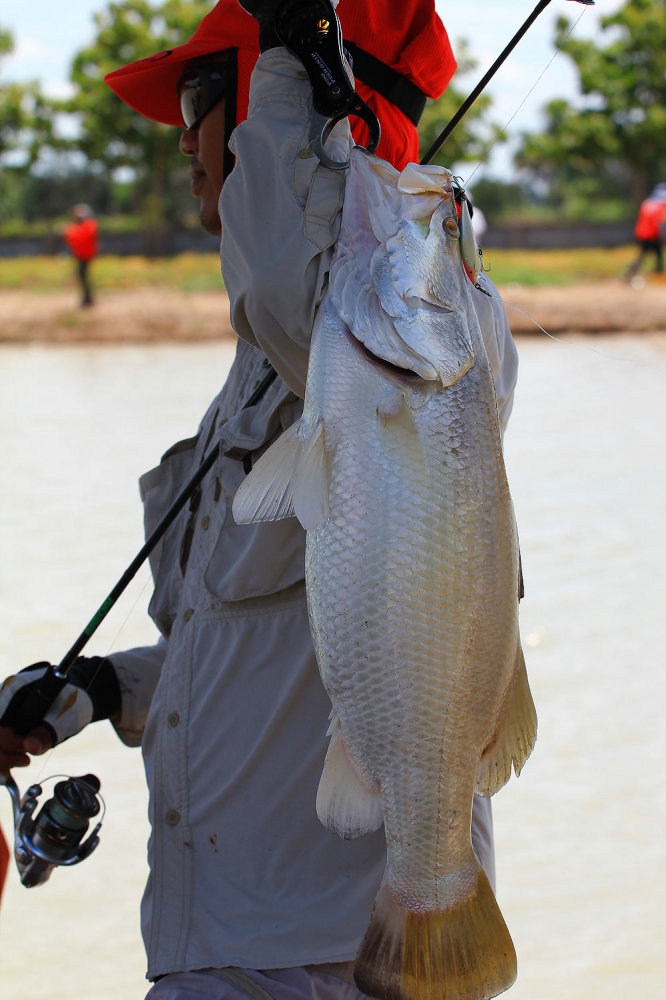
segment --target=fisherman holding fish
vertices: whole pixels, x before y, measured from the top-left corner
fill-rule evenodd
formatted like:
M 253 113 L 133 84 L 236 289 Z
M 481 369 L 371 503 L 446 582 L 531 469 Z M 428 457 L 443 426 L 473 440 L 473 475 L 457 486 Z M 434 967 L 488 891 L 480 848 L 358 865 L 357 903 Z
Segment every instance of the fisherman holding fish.
M 282 45 L 275 31 L 275 14 L 298 16 L 306 0 L 220 0 L 186 44 L 111 72 L 106 82 L 126 103 L 150 119 L 182 127 L 180 150 L 191 159 L 192 192 L 199 200 L 202 226 L 221 235 L 222 268 L 239 343 L 232 370 L 194 437 L 178 442 L 141 481 L 146 529 L 149 533 L 216 441 L 220 456 L 198 492 L 151 557 L 155 588 L 149 611 L 162 635 L 156 645 L 77 661 L 67 685 L 39 728 L 24 739 L 0 726 L 0 769 L 28 765 L 30 756 L 71 737 L 91 722 L 109 718 L 125 744 L 142 748 L 150 794 L 150 876 L 143 900 L 142 919 L 152 1000 L 360 998 L 351 973 L 386 866 L 386 838 L 377 809 L 370 827 L 337 830 L 343 837 L 373 829 L 358 839 L 342 839 L 320 822 L 314 807 L 327 749 L 331 702 L 319 676 L 306 602 L 306 533 L 295 516 L 237 525 L 232 510 L 235 495 L 272 444 L 301 426 L 312 330 L 330 285 L 332 267 L 346 266 L 336 253 L 349 170 L 332 169 L 312 152 L 312 88 L 302 63 Z M 382 132 L 377 155 L 399 171 L 418 160 L 417 122 L 426 100 L 443 92 L 457 66 L 432 0 L 340 0 L 338 10 L 346 47 L 353 58 L 357 92 L 379 118 Z M 483 292 L 469 283 L 456 252 L 475 337 L 482 337 L 490 367 L 484 384 L 495 389 L 489 419 L 505 429 L 512 404 L 518 361 L 501 301 L 486 278 Z M 490 799 L 475 795 L 471 831 L 475 856 L 495 885 Z M 24 685 L 36 683 L 47 665 L 35 664 L 6 681 L 0 696 L 0 714 Z M 334 162 L 350 159 L 350 121 L 338 121 L 324 147 Z M 453 197 L 440 186 L 424 195 L 431 205 L 449 199 L 443 239 L 457 238 Z M 411 389 L 381 401 L 377 412 L 384 421 L 398 420 Z M 367 143 L 367 124 L 352 118 L 351 133 L 358 144 Z M 413 427 L 406 409 L 401 433 L 413 441 Z M 331 725 L 333 749 L 340 724 L 336 708 Z M 400 990 L 391 986 L 374 994 L 399 997 Z M 349 281 L 358 302 L 364 288 Z M 404 362 L 389 356 L 387 371 Z M 417 379 L 417 366 L 399 377 Z M 330 654 L 320 633 L 316 648 Z M 513 573 L 515 544 L 506 561 Z M 322 811 L 336 812 L 330 798 Z

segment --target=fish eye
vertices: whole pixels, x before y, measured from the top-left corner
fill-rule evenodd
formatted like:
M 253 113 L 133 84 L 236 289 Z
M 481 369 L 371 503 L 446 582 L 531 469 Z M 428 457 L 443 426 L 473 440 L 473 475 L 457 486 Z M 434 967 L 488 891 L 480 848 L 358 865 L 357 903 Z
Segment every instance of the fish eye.
M 447 233 L 451 236 L 455 238 L 460 238 L 460 230 L 456 222 L 451 217 L 445 220 L 443 227 Z

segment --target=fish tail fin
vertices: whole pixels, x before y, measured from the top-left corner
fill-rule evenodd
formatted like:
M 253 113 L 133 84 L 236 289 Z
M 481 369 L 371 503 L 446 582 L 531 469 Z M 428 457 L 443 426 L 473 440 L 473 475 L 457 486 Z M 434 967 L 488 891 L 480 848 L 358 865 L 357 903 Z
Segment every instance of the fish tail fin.
M 354 977 L 360 991 L 382 1000 L 488 1000 L 509 988 L 515 980 L 517 969 L 514 946 L 485 873 L 479 865 L 475 880 L 464 897 L 442 910 L 413 913 L 399 904 L 385 883 L 381 886 L 366 935 L 355 964 Z
M 514 673 L 504 700 L 504 704 L 494 737 L 482 753 L 477 777 L 476 790 L 482 796 L 492 796 L 510 779 L 512 767 L 518 776 L 535 745 L 537 732 L 537 716 L 529 685 L 522 649 L 518 643 Z

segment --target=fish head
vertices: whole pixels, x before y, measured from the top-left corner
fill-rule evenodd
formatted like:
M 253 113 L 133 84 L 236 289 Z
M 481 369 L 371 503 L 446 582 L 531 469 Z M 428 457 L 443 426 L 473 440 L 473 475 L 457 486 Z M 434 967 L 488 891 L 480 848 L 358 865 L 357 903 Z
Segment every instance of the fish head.
M 475 360 L 471 327 L 477 322 L 461 251 L 461 235 L 451 173 L 443 167 L 411 164 L 400 174 L 392 168 L 380 169 L 382 163 L 353 151 L 340 236 L 331 268 L 329 293 L 337 312 L 352 333 L 375 357 L 445 387 L 455 384 L 471 368 Z

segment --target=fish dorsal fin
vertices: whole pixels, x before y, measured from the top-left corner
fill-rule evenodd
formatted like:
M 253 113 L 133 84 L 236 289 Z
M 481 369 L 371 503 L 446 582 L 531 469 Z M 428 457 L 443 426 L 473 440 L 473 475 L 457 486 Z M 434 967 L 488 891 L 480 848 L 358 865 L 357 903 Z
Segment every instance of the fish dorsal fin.
M 237 491 L 233 504 L 233 515 L 238 524 L 272 521 L 297 516 L 305 530 L 315 530 L 328 517 L 328 481 L 326 470 L 323 421 L 319 422 L 313 431 L 302 417 L 285 432 L 262 456 Z
M 483 796 L 492 796 L 510 779 L 512 768 L 518 776 L 534 746 L 537 732 L 537 717 L 528 681 L 522 649 L 518 644 L 513 677 L 505 694 L 496 730 L 491 741 L 482 753 L 477 776 L 476 791 Z

